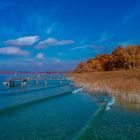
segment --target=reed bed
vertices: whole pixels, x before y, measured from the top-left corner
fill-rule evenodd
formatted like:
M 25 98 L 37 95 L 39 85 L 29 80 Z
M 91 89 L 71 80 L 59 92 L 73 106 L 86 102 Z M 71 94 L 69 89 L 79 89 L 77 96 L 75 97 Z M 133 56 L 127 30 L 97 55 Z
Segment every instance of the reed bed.
M 129 71 L 116 71 L 102 72 L 84 73 L 72 73 L 68 74 L 69 77 L 74 78 L 74 80 L 77 86 L 81 86 L 90 93 L 100 92 L 109 94 L 110 95 L 117 96 L 126 101 L 134 103 L 140 103 L 140 70 L 133 70 Z

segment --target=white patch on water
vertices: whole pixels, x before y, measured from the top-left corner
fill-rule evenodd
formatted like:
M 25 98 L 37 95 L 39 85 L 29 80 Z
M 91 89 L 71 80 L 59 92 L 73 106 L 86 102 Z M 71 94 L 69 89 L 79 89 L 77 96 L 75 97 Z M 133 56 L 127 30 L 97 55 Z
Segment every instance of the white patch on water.
M 107 105 L 105 109 L 106 111 L 107 109 L 107 111 L 111 109 L 110 106 Z
M 80 88 L 75 90 L 71 93 L 77 93 L 83 90 L 83 88 Z
M 110 110 L 112 105 L 115 103 L 115 97 L 113 96 L 109 102 L 107 104 L 105 110 Z
M 3 87 L 4 86 L 7 86 L 8 84 L 8 82 L 2 82 Z
M 70 85 L 74 85 L 73 81 L 72 83 L 71 81 Z

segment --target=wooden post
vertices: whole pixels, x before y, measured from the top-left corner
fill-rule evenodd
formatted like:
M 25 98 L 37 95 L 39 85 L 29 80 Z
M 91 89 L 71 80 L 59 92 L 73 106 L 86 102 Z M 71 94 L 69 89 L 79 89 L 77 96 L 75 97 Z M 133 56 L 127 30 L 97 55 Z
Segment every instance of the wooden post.
M 21 81 L 21 85 L 22 87 L 26 87 L 27 85 L 27 80 L 25 79 Z
M 59 79 L 59 84 L 62 85 L 62 81 L 63 80 Z
M 13 87 L 15 87 L 15 81 L 13 79 Z
M 45 85 L 49 84 L 48 83 L 46 79 L 45 81 Z
M 7 81 L 7 86 L 11 87 L 10 86 L 10 82 L 8 81 Z
M 24 85 L 22 80 L 21 83 L 22 88 Z
M 9 87 L 11 88 L 15 86 L 14 81 L 15 80 L 10 80 L 9 83 Z
M 9 86 L 11 89 L 12 85 L 12 80 L 10 80 L 9 82 Z
M 37 79 L 36 81 L 36 85 L 40 84 L 39 83 Z

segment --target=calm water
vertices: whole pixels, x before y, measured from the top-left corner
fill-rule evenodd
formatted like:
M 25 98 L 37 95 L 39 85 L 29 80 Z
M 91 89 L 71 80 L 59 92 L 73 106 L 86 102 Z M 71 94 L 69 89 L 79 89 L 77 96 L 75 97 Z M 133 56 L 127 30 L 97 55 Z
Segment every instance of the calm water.
M 138 105 L 126 104 L 120 101 L 116 101 L 114 102 L 112 97 L 102 98 L 104 97 L 95 97 L 86 95 L 86 92 L 82 91 L 78 93 L 68 93 L 61 96 L 54 96 L 53 98 L 21 106 L 4 111 L 0 112 L 0 140 L 119 140 L 140 140 L 140 108 Z M 52 92 L 48 87 L 43 90 L 36 90 L 44 87 L 40 86 L 36 87 L 35 86 L 31 86 L 24 90 L 17 86 L 15 89 L 4 89 L 1 85 L 0 98 L 4 94 L 8 94 L 12 93 L 11 96 L 15 96 L 15 93 L 20 94 L 28 91 L 28 95 L 31 92 L 38 93 L 42 94 L 42 92 L 46 93 L 50 90 Z M 64 89 L 57 86 L 54 88 L 55 92 L 56 92 Z M 104 105 L 102 101 L 105 99 L 107 103 L 111 105 L 109 106 Z M 50 81 L 49 86 L 58 85 L 57 82 L 51 83 Z M 1 76 L 1 80 L 5 78 Z

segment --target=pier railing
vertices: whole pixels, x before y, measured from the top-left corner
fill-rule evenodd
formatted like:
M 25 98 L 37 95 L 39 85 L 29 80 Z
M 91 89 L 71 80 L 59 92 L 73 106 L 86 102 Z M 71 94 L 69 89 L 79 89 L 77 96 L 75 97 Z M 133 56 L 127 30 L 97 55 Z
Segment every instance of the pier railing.
M 33 75 L 35 76 L 24 78 L 12 78 L 6 79 L 3 83 L 4 86 L 7 86 L 12 88 L 16 86 L 17 84 L 17 83 L 23 87 L 26 87 L 28 84 L 32 82 L 33 83 L 36 85 L 39 85 L 39 83 L 42 84 L 47 85 L 48 83 L 48 81 L 58 81 L 60 85 L 64 82 L 62 81 L 69 81 L 71 80 L 64 76 L 55 76 L 49 75 L 51 76 L 45 75 Z

